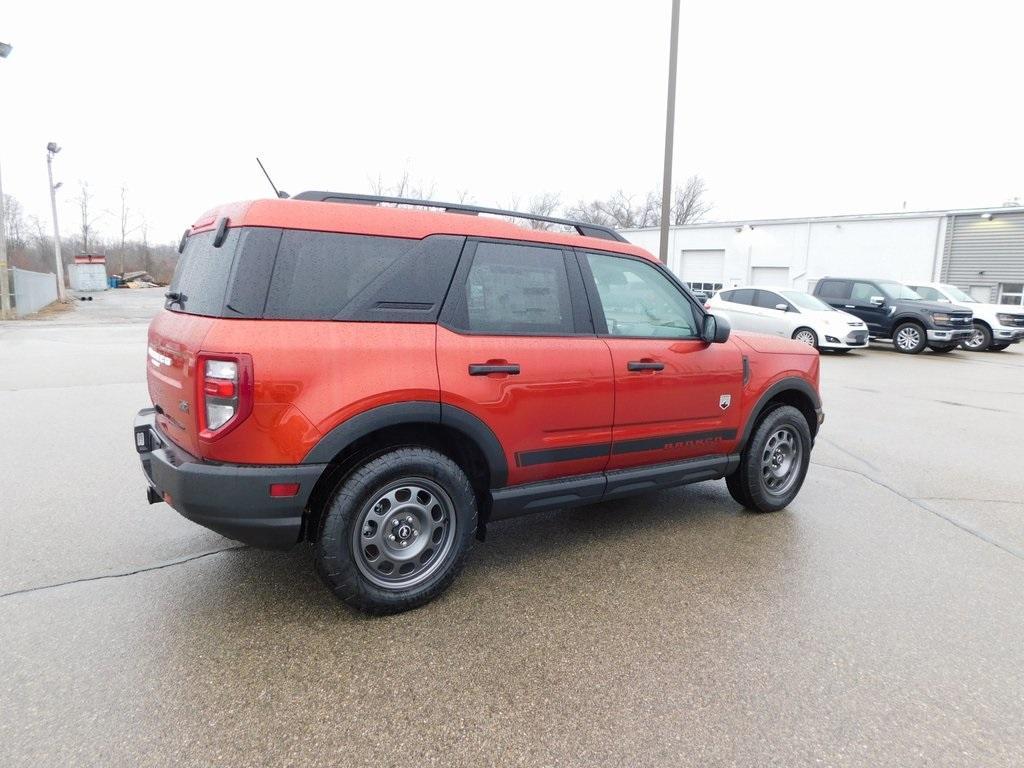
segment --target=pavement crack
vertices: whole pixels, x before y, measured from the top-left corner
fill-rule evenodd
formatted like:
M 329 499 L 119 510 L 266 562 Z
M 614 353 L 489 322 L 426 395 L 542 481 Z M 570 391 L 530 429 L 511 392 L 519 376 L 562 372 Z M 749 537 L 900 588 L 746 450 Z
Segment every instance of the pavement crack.
M 0 599 L 40 591 L 49 590 L 70 585 L 102 580 L 122 578 L 184 564 L 222 553 L 251 548 L 247 545 L 237 545 L 213 550 L 166 562 L 139 568 L 133 570 L 78 578 L 66 581 L 14 590 L 0 594 Z
M 937 517 L 986 543 L 998 548 L 1020 560 L 1024 560 L 1024 551 L 1005 544 L 956 518 L 931 507 L 919 499 L 909 496 L 890 485 L 859 470 L 811 461 L 814 465 L 857 475 L 903 499 L 909 503 Z

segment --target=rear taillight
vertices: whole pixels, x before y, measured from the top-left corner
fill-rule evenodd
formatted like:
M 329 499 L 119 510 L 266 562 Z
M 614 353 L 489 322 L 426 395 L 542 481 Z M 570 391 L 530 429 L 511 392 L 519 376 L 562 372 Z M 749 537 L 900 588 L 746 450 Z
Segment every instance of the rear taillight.
M 251 413 L 253 402 L 253 375 L 251 357 L 246 354 L 225 354 L 201 353 L 197 359 L 197 396 L 200 437 L 205 440 L 217 439 L 228 433 Z

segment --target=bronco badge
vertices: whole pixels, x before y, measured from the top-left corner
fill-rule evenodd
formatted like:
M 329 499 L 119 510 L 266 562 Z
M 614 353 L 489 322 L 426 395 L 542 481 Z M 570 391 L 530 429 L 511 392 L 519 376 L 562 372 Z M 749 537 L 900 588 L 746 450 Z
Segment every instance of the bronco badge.
M 731 395 L 727 394 L 720 395 L 719 405 L 720 409 L 724 410 L 728 408 L 731 404 Z

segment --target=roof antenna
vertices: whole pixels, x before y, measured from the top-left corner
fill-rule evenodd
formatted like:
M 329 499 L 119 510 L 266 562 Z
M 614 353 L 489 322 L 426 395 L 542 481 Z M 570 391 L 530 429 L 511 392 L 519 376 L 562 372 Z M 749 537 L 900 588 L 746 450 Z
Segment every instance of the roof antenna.
M 290 196 L 285 191 L 279 191 L 266 170 L 258 156 L 255 158 L 261 170 L 274 191 L 277 198 L 286 199 Z

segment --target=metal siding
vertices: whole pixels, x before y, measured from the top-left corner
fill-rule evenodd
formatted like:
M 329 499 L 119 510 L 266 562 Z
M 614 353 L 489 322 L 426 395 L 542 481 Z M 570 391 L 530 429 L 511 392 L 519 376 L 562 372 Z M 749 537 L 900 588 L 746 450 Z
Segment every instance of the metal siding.
M 954 215 L 949 216 L 943 253 L 942 281 L 954 284 L 966 291 L 972 286 L 989 286 L 991 294 L 991 302 L 995 300 L 999 283 L 1024 282 L 1024 213 L 1001 214 L 996 209 L 991 220 L 984 220 L 978 214 Z

